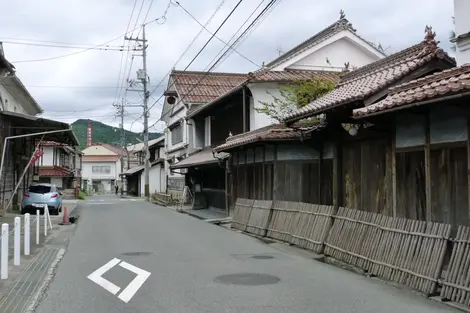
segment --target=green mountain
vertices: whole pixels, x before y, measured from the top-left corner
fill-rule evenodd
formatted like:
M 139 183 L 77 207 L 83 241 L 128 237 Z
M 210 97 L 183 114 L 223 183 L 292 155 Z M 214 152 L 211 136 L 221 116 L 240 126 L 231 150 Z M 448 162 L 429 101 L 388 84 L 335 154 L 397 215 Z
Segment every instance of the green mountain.
M 97 144 L 97 142 L 110 144 L 115 145 L 121 145 L 121 129 L 117 127 L 111 126 L 97 121 L 86 119 L 79 119 L 71 124 L 73 130 L 80 143 L 80 149 L 84 149 L 86 147 L 86 143 L 88 124 L 91 123 L 92 129 L 92 142 Z M 139 140 L 143 141 L 143 137 L 142 134 L 126 130 L 125 131 L 125 139 L 127 145 L 139 143 Z M 155 133 L 149 132 L 149 140 L 155 139 L 163 135 L 160 133 Z

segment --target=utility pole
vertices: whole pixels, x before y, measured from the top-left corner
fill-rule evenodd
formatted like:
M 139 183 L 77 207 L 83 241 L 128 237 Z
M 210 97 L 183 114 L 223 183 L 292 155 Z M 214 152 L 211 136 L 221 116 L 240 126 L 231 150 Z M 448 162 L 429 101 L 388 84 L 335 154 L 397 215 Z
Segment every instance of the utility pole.
M 117 115 L 120 116 L 121 121 L 120 122 L 121 137 L 120 140 L 120 146 L 127 151 L 125 140 L 124 118 L 125 112 L 125 101 L 123 97 L 121 104 L 117 104 L 113 105 L 117 108 Z M 122 154 L 120 157 L 121 169 L 120 173 L 122 174 L 124 171 L 124 157 Z M 121 175 L 121 184 L 120 188 L 122 197 L 124 190 L 124 181 Z
M 145 23 L 142 27 L 142 39 L 129 37 L 125 36 L 125 40 L 131 41 L 142 42 L 143 69 L 137 72 L 138 77 L 141 81 L 143 86 L 143 91 L 144 95 L 143 100 L 143 108 L 144 128 L 143 132 L 144 136 L 144 148 L 145 154 L 144 163 L 145 167 L 144 171 L 145 187 L 145 196 L 147 201 L 151 200 L 150 199 L 149 180 L 149 173 L 150 169 L 149 158 L 150 158 L 148 141 L 149 141 L 148 130 L 148 106 L 149 92 L 147 86 L 148 81 L 147 68 L 147 42 L 145 30 Z

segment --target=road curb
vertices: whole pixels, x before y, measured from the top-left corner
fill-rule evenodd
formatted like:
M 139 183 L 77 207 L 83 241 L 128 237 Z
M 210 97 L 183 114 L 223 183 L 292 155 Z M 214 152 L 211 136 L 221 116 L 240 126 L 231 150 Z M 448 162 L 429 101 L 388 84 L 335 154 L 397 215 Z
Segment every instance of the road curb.
M 66 252 L 66 249 L 61 248 L 63 249 L 59 249 L 54 260 L 52 262 L 48 270 L 48 273 L 40 287 L 31 298 L 31 302 L 28 306 L 24 313 L 31 313 L 35 311 L 42 299 L 46 294 L 45 292 L 49 286 L 53 279 L 55 275 L 55 271 Z

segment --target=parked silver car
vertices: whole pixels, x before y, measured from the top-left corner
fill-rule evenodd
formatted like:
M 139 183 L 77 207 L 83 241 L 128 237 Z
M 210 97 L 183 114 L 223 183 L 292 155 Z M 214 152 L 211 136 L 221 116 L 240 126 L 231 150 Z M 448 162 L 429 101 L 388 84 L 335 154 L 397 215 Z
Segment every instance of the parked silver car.
M 22 202 L 21 211 L 22 215 L 26 213 L 35 214 L 39 208 L 41 214 L 43 214 L 46 203 L 51 215 L 58 215 L 62 208 L 62 194 L 59 189 L 55 185 L 47 183 L 32 183 L 29 187 L 25 193 Z

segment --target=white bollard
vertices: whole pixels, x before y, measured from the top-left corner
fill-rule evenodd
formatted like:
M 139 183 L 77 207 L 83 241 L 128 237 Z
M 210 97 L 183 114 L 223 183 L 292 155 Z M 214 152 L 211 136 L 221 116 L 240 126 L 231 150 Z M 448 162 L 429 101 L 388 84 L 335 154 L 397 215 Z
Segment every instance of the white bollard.
M 40 210 L 37 210 L 36 213 L 36 245 L 39 245 L 40 237 Z
M 48 231 L 47 227 L 48 229 L 47 225 L 48 227 L 47 219 L 47 211 L 45 206 L 44 211 L 44 215 L 43 213 L 44 219 L 44 236 L 47 237 L 47 229 Z
M 9 226 L 6 222 L 2 224 L 1 233 L 2 237 L 1 238 L 1 252 L 2 252 L 1 256 L 0 265 L 0 278 L 3 279 L 8 279 L 8 248 L 9 230 Z
M 20 245 L 21 237 L 21 218 L 19 217 L 15 217 L 14 222 L 14 263 L 15 267 L 20 265 L 20 261 L 21 243 Z
M 24 227 L 25 231 L 24 232 L 24 255 L 28 256 L 29 254 L 30 256 L 30 214 L 28 213 L 26 213 L 24 217 Z

